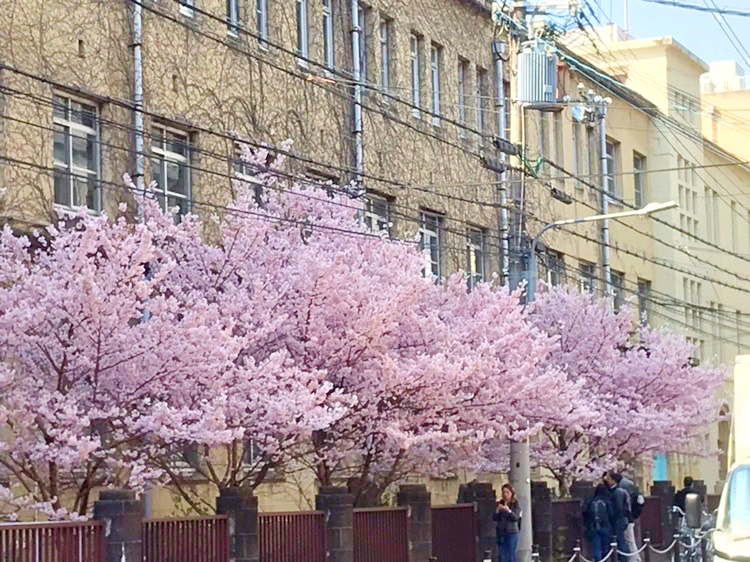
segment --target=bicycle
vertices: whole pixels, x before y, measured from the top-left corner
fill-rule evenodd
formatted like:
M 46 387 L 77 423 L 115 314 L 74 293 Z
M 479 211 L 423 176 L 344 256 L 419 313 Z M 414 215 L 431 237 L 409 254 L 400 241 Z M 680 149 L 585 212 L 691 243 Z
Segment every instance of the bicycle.
M 711 536 L 713 529 L 713 517 L 704 510 L 702 514 L 702 524 L 699 529 L 691 528 L 686 524 L 684 511 L 677 506 L 673 506 L 670 512 L 679 516 L 678 537 L 676 547 L 678 550 L 678 558 L 679 562 L 698 562 L 711 561 L 713 558 L 713 543 Z

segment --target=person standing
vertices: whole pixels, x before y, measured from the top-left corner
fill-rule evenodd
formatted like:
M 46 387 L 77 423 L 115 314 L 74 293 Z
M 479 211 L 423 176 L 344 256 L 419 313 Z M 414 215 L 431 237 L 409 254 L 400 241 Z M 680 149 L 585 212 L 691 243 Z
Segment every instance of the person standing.
M 603 481 L 609 490 L 610 494 L 611 522 L 619 551 L 625 554 L 625 562 L 632 562 L 630 554 L 633 552 L 625 538 L 625 534 L 631 518 L 630 501 L 629 495 L 623 488 L 619 487 L 611 472 L 604 473 Z
M 701 497 L 701 501 L 703 501 L 702 496 L 696 488 L 693 478 L 689 476 L 684 478 L 684 488 L 680 490 L 674 495 L 673 502 L 673 506 L 678 507 L 684 514 L 686 496 L 691 493 L 696 493 Z
M 583 518 L 587 533 L 593 548 L 594 558 L 594 562 L 601 562 L 610 550 L 611 537 L 613 536 L 612 519 L 610 496 L 610 492 L 605 484 L 601 483 L 596 487 L 594 496 L 588 501 L 584 509 Z
M 625 539 L 628 544 L 629 552 L 634 553 L 629 558 L 630 562 L 641 562 L 640 556 L 637 552 L 638 548 L 635 537 L 635 523 L 640 516 L 645 501 L 634 482 L 618 473 L 612 473 L 613 478 L 619 487 L 625 490 L 628 494 L 630 501 L 630 511 L 629 522 L 625 532 Z
M 493 515 L 493 520 L 497 521 L 497 526 L 496 530 L 500 556 L 500 562 L 517 562 L 516 554 L 519 541 L 519 536 L 522 514 L 514 489 L 510 484 L 503 484 L 501 492 L 502 499 L 497 502 L 496 511 Z

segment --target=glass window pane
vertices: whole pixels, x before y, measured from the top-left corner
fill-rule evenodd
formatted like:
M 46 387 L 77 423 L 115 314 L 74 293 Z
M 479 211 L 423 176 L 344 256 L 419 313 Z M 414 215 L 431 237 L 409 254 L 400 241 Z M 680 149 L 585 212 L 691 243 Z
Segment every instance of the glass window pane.
M 94 107 L 75 101 L 71 101 L 70 115 L 70 119 L 72 122 L 80 124 L 87 127 L 94 128 L 95 126 L 96 110 Z
M 94 171 L 96 170 L 96 162 L 95 153 L 96 141 L 94 136 L 81 133 L 77 131 L 73 131 L 72 138 L 72 149 L 73 165 L 79 168 Z
M 187 139 L 182 135 L 170 132 L 167 132 L 167 140 L 166 149 L 171 152 L 173 152 L 182 156 L 186 156 L 187 152 Z
M 70 165 L 69 158 L 68 141 L 67 128 L 63 127 L 59 125 L 55 125 L 54 138 L 54 161 L 59 164 Z
M 164 186 L 162 182 L 162 159 L 152 159 L 152 178 L 155 183 L 163 190 Z
M 166 165 L 167 173 L 166 181 L 167 181 L 166 189 L 171 192 L 183 194 L 186 194 L 186 185 L 183 166 L 174 162 L 167 161 Z
M 90 209 L 96 208 L 95 202 L 96 186 L 96 178 L 93 176 L 79 176 L 77 175 L 72 177 L 73 197 L 72 206 L 81 207 L 86 207 Z
M 60 96 L 54 96 L 53 104 L 54 108 L 54 117 L 62 119 L 67 119 L 67 112 L 68 100 Z
M 64 206 L 70 206 L 70 178 L 69 174 L 62 170 L 57 169 L 54 174 L 54 191 L 55 203 Z

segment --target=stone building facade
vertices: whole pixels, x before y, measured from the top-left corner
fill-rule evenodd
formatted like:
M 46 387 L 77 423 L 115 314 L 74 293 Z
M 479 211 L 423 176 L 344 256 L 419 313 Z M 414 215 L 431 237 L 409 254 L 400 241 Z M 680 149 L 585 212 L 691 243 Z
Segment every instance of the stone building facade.
M 95 211 L 111 210 L 130 195 L 123 188 L 122 174 L 134 172 L 134 105 L 133 8 L 142 5 L 146 181 L 156 180 L 169 205 L 205 215 L 228 202 L 232 178 L 241 167 L 236 161 L 238 141 L 277 147 L 288 138 L 294 142 L 288 173 L 345 184 L 355 176 L 354 152 L 351 3 L 328 0 L 119 0 L 63 0 L 56 2 L 12 0 L 0 16 L 0 109 L 0 183 L 6 190 L 0 205 L 0 215 L 20 223 L 44 224 L 56 211 L 86 206 Z M 498 176 L 483 165 L 484 156 L 495 153 L 491 141 L 497 130 L 492 25 L 488 1 L 480 0 L 443 0 L 438 2 L 395 0 L 359 5 L 362 50 L 364 179 L 371 214 L 392 225 L 393 236 L 416 240 L 421 229 L 433 249 L 432 272 L 442 276 L 473 264 L 486 276 L 499 269 Z

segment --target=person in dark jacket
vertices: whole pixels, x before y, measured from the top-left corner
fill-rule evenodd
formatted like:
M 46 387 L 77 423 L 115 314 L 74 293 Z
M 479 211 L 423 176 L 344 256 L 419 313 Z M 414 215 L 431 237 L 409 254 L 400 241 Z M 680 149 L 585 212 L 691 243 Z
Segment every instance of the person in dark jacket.
M 688 476 L 684 480 L 684 488 L 680 490 L 674 495 L 673 502 L 673 506 L 678 507 L 684 514 L 685 508 L 685 504 L 686 496 L 691 493 L 696 493 L 701 497 L 701 501 L 704 501 L 700 493 L 695 487 L 694 481 L 692 477 Z
M 614 480 L 613 473 L 605 473 L 603 481 L 610 491 L 611 517 L 611 522 L 619 551 L 626 554 L 624 558 L 625 562 L 630 562 L 631 557 L 627 555 L 631 554 L 631 550 L 625 535 L 631 518 L 630 497 L 626 490 L 618 486 L 617 482 Z
M 509 483 L 502 486 L 502 499 L 497 502 L 496 511 L 493 515 L 493 519 L 497 522 L 496 532 L 500 555 L 499 562 L 517 562 L 516 552 L 518 547 L 520 527 L 522 514 L 514 489 Z
M 640 556 L 636 553 L 638 549 L 635 537 L 635 523 L 640 516 L 645 501 L 634 482 L 618 473 L 612 473 L 613 478 L 619 487 L 623 489 L 628 493 L 630 500 L 630 514 L 628 527 L 625 532 L 625 536 L 630 552 L 635 553 L 630 558 L 630 562 L 641 562 Z
M 598 562 L 606 556 L 610 549 L 611 538 L 613 535 L 610 491 L 604 483 L 601 483 L 596 487 L 594 496 L 586 503 L 583 513 L 583 519 L 587 534 L 593 547 L 594 558 L 594 562 Z

